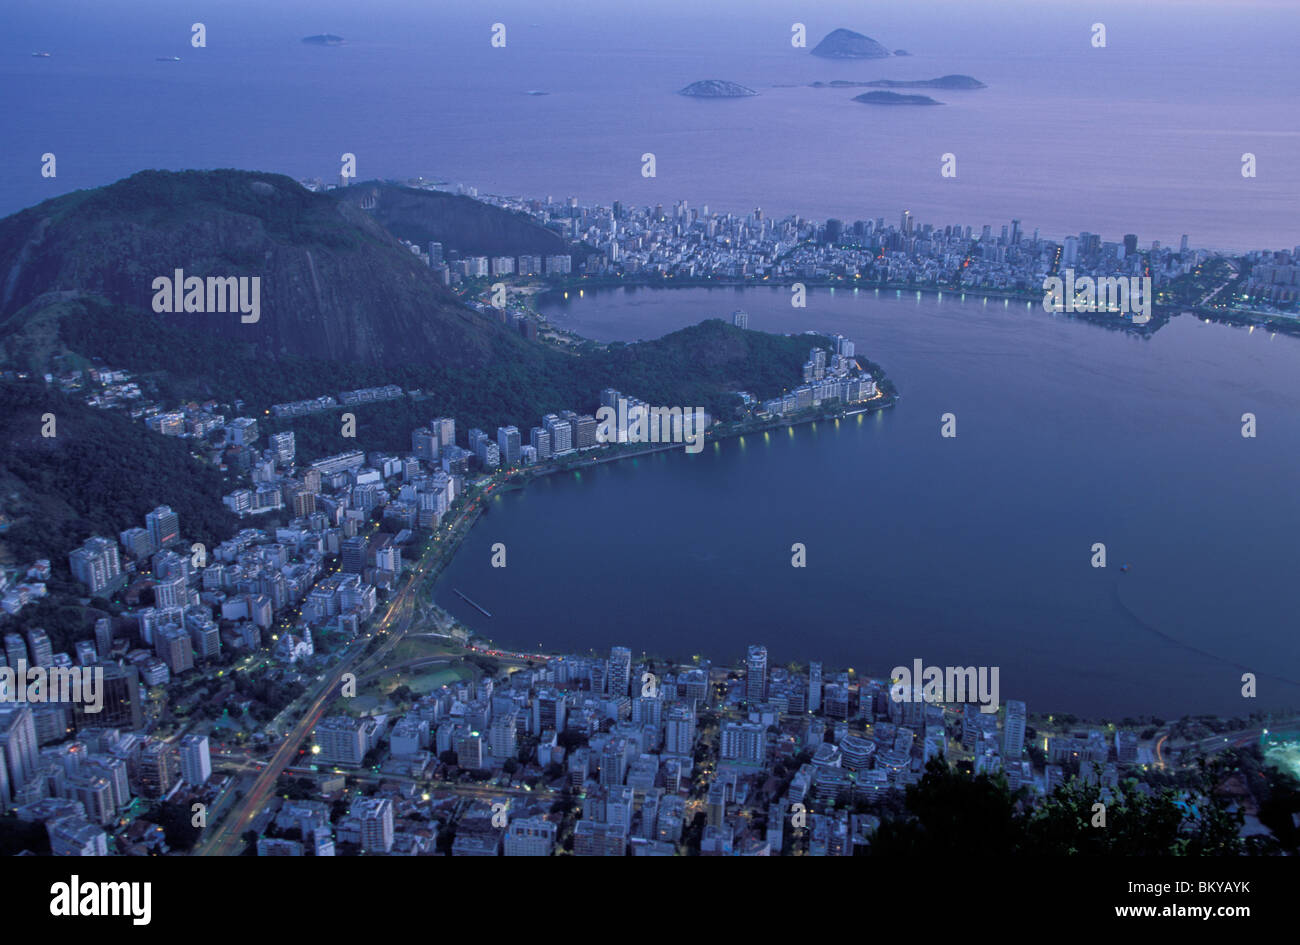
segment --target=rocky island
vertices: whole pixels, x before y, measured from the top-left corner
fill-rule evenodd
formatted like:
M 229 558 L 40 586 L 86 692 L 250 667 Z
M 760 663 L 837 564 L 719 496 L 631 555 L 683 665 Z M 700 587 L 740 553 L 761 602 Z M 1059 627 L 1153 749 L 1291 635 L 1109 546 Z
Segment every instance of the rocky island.
M 711 79 L 695 82 L 680 90 L 678 94 L 700 98 L 733 98 L 754 96 L 759 94 L 754 90 L 730 81 Z
M 834 59 L 867 59 L 884 58 L 892 55 L 886 48 L 876 41 L 864 35 L 851 30 L 840 28 L 830 33 L 810 52 L 814 55 Z
M 958 90 L 970 90 L 987 88 L 986 84 L 968 75 L 950 74 L 938 78 L 925 80 L 904 80 L 882 79 L 866 82 L 861 84 L 868 87 L 885 88 L 924 88 Z
M 343 45 L 345 41 L 342 37 L 332 34 L 318 34 L 305 37 L 300 41 L 305 44 L 328 46 L 336 46 Z
M 917 106 L 932 105 L 939 105 L 944 104 L 925 95 L 908 95 L 885 91 L 874 91 L 855 96 L 853 100 L 868 104 L 891 105 L 913 105 Z

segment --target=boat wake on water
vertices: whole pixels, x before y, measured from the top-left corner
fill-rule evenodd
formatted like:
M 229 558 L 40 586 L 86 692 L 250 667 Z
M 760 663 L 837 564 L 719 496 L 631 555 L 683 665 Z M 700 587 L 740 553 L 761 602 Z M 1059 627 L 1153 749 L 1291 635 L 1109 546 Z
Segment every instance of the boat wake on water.
M 1117 609 L 1143 630 L 1165 642 L 1213 661 L 1253 674 L 1258 678 L 1265 678 L 1300 689 L 1300 681 L 1261 670 L 1257 667 L 1247 666 L 1223 657 L 1181 640 L 1147 622 L 1122 600 L 1117 585 L 1113 590 L 1113 597 Z

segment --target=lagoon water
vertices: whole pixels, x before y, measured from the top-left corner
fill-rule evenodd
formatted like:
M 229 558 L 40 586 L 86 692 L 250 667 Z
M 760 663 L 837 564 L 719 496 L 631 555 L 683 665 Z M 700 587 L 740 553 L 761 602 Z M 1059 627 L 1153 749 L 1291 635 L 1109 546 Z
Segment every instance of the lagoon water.
M 788 332 L 814 329 L 843 333 L 896 380 L 903 400 L 891 411 L 720 442 L 695 456 L 673 451 L 544 479 L 496 499 L 440 582 L 436 599 L 466 623 L 503 644 L 579 652 L 620 643 L 654 654 L 741 660 L 746 643 L 764 641 L 775 663 L 816 659 L 880 674 L 899 664 L 999 666 L 1002 698 L 1025 698 L 1033 708 L 1107 717 L 1202 712 L 1242 715 L 1257 707 L 1300 706 L 1299 587 L 1294 579 L 1300 520 L 1295 474 L 1300 444 L 1300 340 L 1179 316 L 1148 339 L 1001 300 L 814 290 L 804 311 L 790 308 L 788 289 L 640 289 L 577 293 L 543 303 L 554 322 L 600 340 L 649 338 L 743 306 L 754 329 Z M 1242 672 L 1258 673 L 1260 698 L 1253 704 L 1240 696 Z M 486 619 L 455 597 L 456 587 L 494 613 Z M 957 415 L 957 438 L 940 437 L 940 416 Z M 1093 542 L 1107 544 L 1108 567 L 1091 567 Z M 507 568 L 489 566 L 494 542 L 507 545 Z M 790 567 L 792 543 L 807 546 L 807 568 Z M 1257 416 L 1258 436 L 1242 438 L 1241 415 Z

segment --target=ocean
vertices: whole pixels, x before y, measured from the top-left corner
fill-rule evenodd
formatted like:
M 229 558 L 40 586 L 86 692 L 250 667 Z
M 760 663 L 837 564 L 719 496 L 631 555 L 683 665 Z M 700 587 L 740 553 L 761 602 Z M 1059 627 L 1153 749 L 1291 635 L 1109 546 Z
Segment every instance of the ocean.
M 1300 71 L 1293 49 L 1300 10 L 1294 3 L 1095 2 L 919 2 L 878 6 L 834 0 L 800 10 L 764 3 L 500 3 L 467 9 L 423 2 L 230 2 L 200 13 L 158 0 L 89 6 L 74 0 L 19 0 L 0 39 L 0 81 L 8 104 L 0 115 L 0 213 L 78 188 L 102 185 L 145 168 L 237 167 L 335 180 L 343 152 L 356 154 L 359 178 L 426 178 L 461 183 L 492 193 L 640 204 L 687 202 L 713 210 L 896 221 L 906 208 L 921 222 L 995 227 L 1019 218 L 1026 232 L 1058 237 L 1083 230 L 1175 244 L 1186 233 L 1196 247 L 1289 249 L 1300 242 L 1300 139 L 1293 98 Z M 985 90 L 929 92 L 943 108 L 868 106 L 851 101 L 857 89 L 809 89 L 815 81 L 931 78 L 950 73 L 969 74 L 989 85 Z M 808 49 L 837 27 L 851 28 L 912 55 L 872 61 L 832 61 L 811 56 Z M 756 98 L 705 101 L 676 95 L 678 88 L 707 77 L 735 81 L 761 92 Z M 328 31 L 348 40 L 337 49 L 303 45 L 300 38 Z M 939 176 L 943 154 L 956 155 L 957 178 Z M 206 48 L 189 46 L 194 21 L 206 26 Z M 657 177 L 641 177 L 642 154 L 656 154 Z M 1241 177 L 1241 155 L 1256 155 L 1257 177 Z M 45 152 L 57 157 L 57 178 L 40 177 Z M 790 45 L 795 22 L 806 27 L 809 48 Z M 1106 26 L 1106 48 L 1092 47 L 1093 23 Z M 491 46 L 493 23 L 505 25 L 505 48 Z

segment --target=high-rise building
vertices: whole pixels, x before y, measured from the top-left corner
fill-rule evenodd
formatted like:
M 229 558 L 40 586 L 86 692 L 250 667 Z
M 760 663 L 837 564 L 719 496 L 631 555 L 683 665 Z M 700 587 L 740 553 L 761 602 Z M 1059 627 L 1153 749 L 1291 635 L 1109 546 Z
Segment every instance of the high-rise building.
M 596 445 L 596 435 L 598 424 L 595 418 L 590 415 L 581 415 L 571 420 L 574 449 L 586 449 Z
M 196 619 L 186 618 L 186 627 L 190 635 L 191 643 L 196 659 L 202 660 L 219 658 L 221 646 L 220 634 L 218 625 L 205 614 L 201 614 Z
M 574 448 L 572 430 L 570 423 L 554 414 L 547 414 L 543 419 L 543 426 L 550 434 L 552 455 L 559 455 L 569 452 Z
M 140 753 L 138 765 L 138 775 L 141 795 L 150 798 L 160 798 L 166 796 L 175 784 L 174 759 L 170 746 L 165 742 L 158 740 L 151 740 Z
M 680 703 L 676 703 L 668 707 L 665 716 L 665 738 L 664 751 L 669 754 L 692 755 L 696 735 L 696 723 L 694 714 L 689 707 Z
M 720 827 L 725 823 L 726 815 L 726 785 L 721 777 L 717 777 L 710 784 L 707 796 L 707 826 Z
M 283 466 L 289 466 L 293 464 L 296 457 L 296 446 L 295 435 L 293 431 L 285 431 L 272 434 L 269 439 L 269 444 L 277 462 Z
M 1134 255 L 1137 251 L 1137 247 L 1138 237 L 1134 234 L 1126 234 L 1123 238 L 1123 243 L 1126 257 Z
M 76 664 L 81 667 L 93 666 L 99 659 L 95 644 L 92 640 L 81 640 L 76 643 L 75 648 Z
M 227 430 L 231 443 L 240 446 L 249 446 L 257 440 L 259 435 L 258 424 L 256 418 L 236 418 L 227 425 Z
M 762 702 L 766 698 L 767 654 L 766 648 L 761 645 L 752 645 L 748 647 L 747 660 L 746 697 L 750 703 Z
M 419 459 L 429 463 L 435 462 L 439 456 L 439 444 L 437 434 L 428 427 L 414 429 L 411 435 L 411 445 L 412 453 Z
M 71 816 L 45 822 L 49 838 L 52 856 L 106 856 L 108 851 L 107 846 L 107 835 L 101 827 L 81 817 Z
M 732 315 L 733 325 L 738 328 L 747 329 L 748 325 L 748 316 L 746 312 L 742 310 L 735 310 Z
M 1080 243 L 1079 239 L 1073 236 L 1069 236 L 1064 239 L 1061 261 L 1064 266 L 1072 266 L 1076 264 L 1078 260 Z
M 150 537 L 148 530 L 137 526 L 121 532 L 119 536 L 121 543 L 127 554 L 136 559 L 143 559 L 151 555 L 157 550 Z
M 392 536 L 385 536 L 385 540 L 379 543 L 375 550 L 375 562 L 377 568 L 399 574 L 402 566 L 401 546 L 392 543 Z
M 508 711 L 501 712 L 493 718 L 489 730 L 489 745 L 494 758 L 498 763 L 514 758 L 518 751 L 517 734 L 518 711 L 513 709 Z
M 75 577 L 86 586 L 92 595 L 99 594 L 111 590 L 122 581 L 120 558 L 116 542 L 96 535 L 86 540 L 82 547 L 75 550 L 69 556 L 70 569 Z
M 822 693 L 822 664 L 818 660 L 809 663 L 809 678 L 807 707 L 809 712 L 815 713 L 820 709 Z
M 551 856 L 556 842 L 556 825 L 542 816 L 526 818 L 518 818 L 510 822 L 504 840 L 504 856 Z
M 178 574 L 173 576 L 156 580 L 154 586 L 155 606 L 160 609 L 182 608 L 189 605 L 189 592 L 184 575 Z
M 481 442 L 487 440 L 487 434 L 482 430 L 478 428 L 471 428 L 467 433 L 467 442 L 470 450 L 477 453 Z
M 765 728 L 755 723 L 747 722 L 742 723 L 728 722 L 723 725 L 720 735 L 720 746 L 719 751 L 721 759 L 752 764 L 762 763 L 765 753 Z
M 489 439 L 485 438 L 480 440 L 477 455 L 481 466 L 486 470 L 495 470 L 501 466 L 501 451 L 497 444 Z
M 627 738 L 611 738 L 606 744 L 600 759 L 599 781 L 603 785 L 612 787 L 622 785 L 626 779 L 628 759 L 630 744 Z
M 53 654 L 52 645 L 46 632 L 39 628 L 30 628 L 27 633 L 27 639 L 29 650 L 29 663 L 33 666 L 49 667 L 53 665 Z
M 370 748 L 366 726 L 362 721 L 346 716 L 333 716 L 323 720 L 317 725 L 314 733 L 316 742 L 321 748 L 319 755 L 320 763 L 358 767 Z
M 394 825 L 392 800 L 388 798 L 369 797 L 358 801 L 353 808 L 360 822 L 361 832 L 361 848 L 367 852 L 387 852 L 392 849 Z
M 39 748 L 33 713 L 30 707 L 24 704 L 0 702 L 0 765 L 5 769 L 8 791 L 0 796 L 0 803 L 9 804 L 37 773 L 39 761 Z
M 575 827 L 573 852 L 575 856 L 625 856 L 627 852 L 628 831 L 624 825 L 601 823 L 585 819 L 578 821 Z
M 860 771 L 869 768 L 877 746 L 874 742 L 863 736 L 855 735 L 847 735 L 841 741 L 839 746 L 842 754 L 842 766 L 852 771 Z
M 610 695 L 616 697 L 627 696 L 630 690 L 631 676 L 631 652 L 629 648 L 616 646 L 610 649 L 608 686 Z
M 20 660 L 26 663 L 30 663 L 27 645 L 22 636 L 15 632 L 5 634 L 4 640 L 5 660 L 10 667 L 17 667 Z
M 95 645 L 96 651 L 101 659 L 106 659 L 110 656 L 112 648 L 112 618 L 101 618 L 96 621 L 94 628 Z
M 499 427 L 497 431 L 497 444 L 499 449 L 501 464 L 506 467 L 518 466 L 521 458 L 521 439 L 518 427 L 512 426 Z
M 146 515 L 146 527 L 154 547 L 160 549 L 179 539 L 180 533 L 178 515 L 168 506 L 159 506 Z
M 95 667 L 103 671 L 102 682 L 103 698 L 101 711 L 94 713 L 87 712 L 84 701 L 73 704 L 74 726 L 79 730 L 86 728 L 117 728 L 132 731 L 142 728 L 143 718 L 139 690 L 139 671 L 136 666 L 128 663 L 121 665 L 108 663 Z
M 366 565 L 368 545 L 364 535 L 357 535 L 344 540 L 341 546 L 341 570 L 348 573 L 361 574 Z
M 1003 756 L 1006 764 L 1018 764 L 1022 756 L 1023 751 L 1027 711 L 1026 705 L 1023 701 L 1009 700 L 1006 704 L 1003 738 Z
M 440 417 L 431 421 L 429 427 L 437 436 L 440 450 L 450 446 L 455 445 L 455 418 Z
M 552 454 L 551 436 L 549 431 L 540 427 L 533 427 L 530 432 L 530 444 L 535 450 L 539 462 L 550 459 Z
M 196 787 L 205 783 L 211 775 L 211 768 L 208 735 L 192 734 L 184 737 L 181 742 L 180 755 L 182 777 L 190 785 Z
M 189 634 L 185 629 L 174 624 L 168 624 L 158 629 L 154 635 L 155 653 L 167 666 L 172 675 L 177 675 L 194 668 L 194 650 Z

